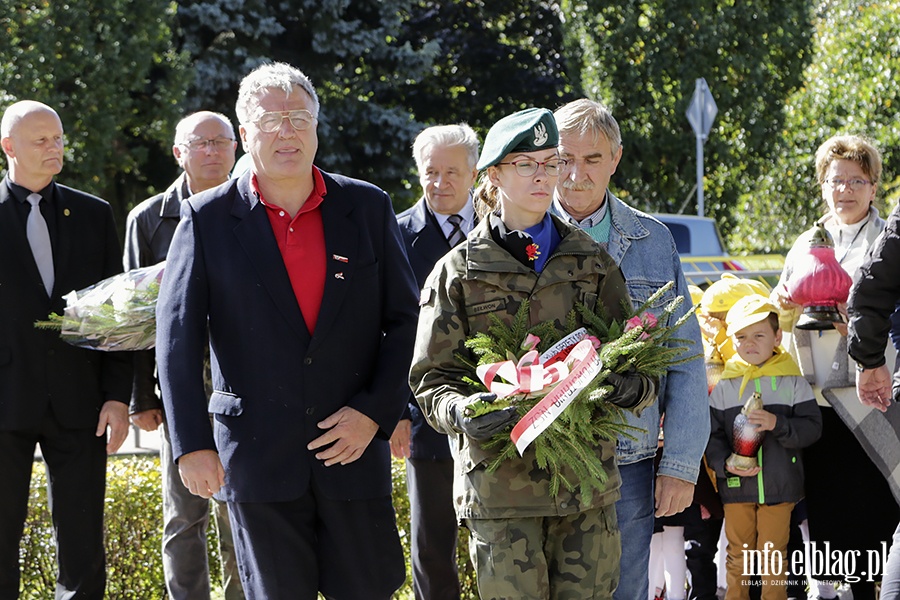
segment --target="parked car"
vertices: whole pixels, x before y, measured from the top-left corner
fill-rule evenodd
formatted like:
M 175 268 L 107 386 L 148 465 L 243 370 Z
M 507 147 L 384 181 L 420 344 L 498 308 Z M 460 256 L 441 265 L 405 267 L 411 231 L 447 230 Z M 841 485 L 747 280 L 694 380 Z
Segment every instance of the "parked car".
M 722 256 L 727 254 L 724 244 L 716 223 L 712 218 L 689 215 L 677 215 L 656 213 L 652 215 L 668 227 L 674 238 L 679 255 L 683 256 Z
M 704 288 L 717 279 L 723 271 L 740 271 L 739 276 L 759 278 L 766 282 L 770 287 L 776 284 L 783 267 L 784 257 L 777 255 L 763 255 L 733 256 L 728 253 L 715 220 L 711 218 L 691 215 L 678 215 L 657 213 L 652 215 L 668 227 L 673 236 L 688 283 Z

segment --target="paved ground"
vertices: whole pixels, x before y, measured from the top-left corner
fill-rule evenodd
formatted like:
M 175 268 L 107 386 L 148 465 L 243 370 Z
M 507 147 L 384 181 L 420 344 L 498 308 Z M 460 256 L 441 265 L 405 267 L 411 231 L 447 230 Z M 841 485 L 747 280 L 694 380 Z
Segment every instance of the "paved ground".
M 152 432 L 139 431 L 136 427 L 131 426 L 128 437 L 117 453 L 121 455 L 149 453 L 158 453 L 160 448 L 160 434 L 159 430 Z M 41 456 L 40 446 L 38 445 L 35 454 L 36 458 Z
M 158 453 L 160 446 L 160 430 L 149 432 L 142 431 L 132 426 L 128 436 L 117 454 L 148 453 Z

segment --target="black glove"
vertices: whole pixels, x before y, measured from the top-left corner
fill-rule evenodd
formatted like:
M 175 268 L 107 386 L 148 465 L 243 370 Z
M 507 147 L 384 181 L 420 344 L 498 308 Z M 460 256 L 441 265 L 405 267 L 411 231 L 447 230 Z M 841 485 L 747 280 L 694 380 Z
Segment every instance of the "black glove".
M 517 420 L 518 414 L 515 407 L 508 407 L 476 417 L 467 417 L 464 413 L 466 406 L 478 401 L 490 403 L 497 399 L 494 393 L 480 392 L 454 402 L 450 407 L 450 415 L 453 420 L 456 429 L 473 439 L 479 441 L 489 440 L 493 435 L 501 431 Z
M 650 396 L 655 396 L 658 383 L 656 379 L 632 371 L 621 374 L 611 372 L 605 381 L 615 388 L 607 399 L 612 403 L 623 408 L 631 408 L 643 402 Z

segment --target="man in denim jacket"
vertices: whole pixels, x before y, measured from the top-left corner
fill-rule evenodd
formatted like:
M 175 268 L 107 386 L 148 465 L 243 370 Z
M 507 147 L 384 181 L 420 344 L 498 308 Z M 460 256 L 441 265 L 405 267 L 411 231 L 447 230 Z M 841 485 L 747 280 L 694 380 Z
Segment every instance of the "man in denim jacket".
M 566 104 L 554 113 L 560 133 L 560 156 L 569 162 L 559 177 L 551 210 L 584 230 L 604 246 L 622 271 L 635 308 L 640 306 L 650 295 L 669 281 L 674 281 L 676 286 L 650 309 L 658 314 L 676 295 L 687 298 L 670 320 L 669 326 L 690 309 L 690 296 L 673 239 L 667 228 L 655 219 L 628 206 L 608 191 L 607 187 L 622 155 L 621 136 L 618 124 L 604 105 L 585 99 Z M 622 543 L 620 584 L 613 598 L 631 600 L 648 597 L 648 564 L 654 518 L 678 514 L 691 504 L 702 455 L 709 436 L 708 401 L 704 364 L 700 359 L 674 366 L 660 382 L 658 402 L 644 410 L 640 418 L 628 414 L 629 423 L 645 431 L 636 433 L 637 440 L 619 438 L 617 446 L 617 457 L 622 478 L 621 497 L 616 506 Z M 701 352 L 699 324 L 693 317 L 679 330 L 677 337 L 695 342 L 691 353 Z M 655 475 L 653 461 L 657 448 L 661 416 L 665 441 L 662 459 Z

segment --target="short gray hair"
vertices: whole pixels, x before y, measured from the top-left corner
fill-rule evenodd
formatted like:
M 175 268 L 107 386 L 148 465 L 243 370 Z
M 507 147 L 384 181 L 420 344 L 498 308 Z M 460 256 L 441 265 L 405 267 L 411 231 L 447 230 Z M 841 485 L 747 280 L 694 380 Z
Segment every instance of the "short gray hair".
M 592 136 L 593 142 L 597 143 L 601 134 L 610 142 L 612 154 L 616 154 L 621 147 L 622 141 L 619 125 L 608 108 L 602 103 L 586 99 L 579 99 L 563 106 L 556 110 L 554 114 L 560 136 L 567 134 L 588 135 Z
M 474 169 L 477 163 L 479 155 L 479 140 L 473 129 L 466 122 L 452 125 L 439 125 L 426 128 L 417 135 L 413 144 L 413 154 L 418 171 L 422 171 L 426 152 L 434 146 L 447 147 L 462 146 L 466 150 L 469 168 Z
M 315 89 L 309 78 L 302 71 L 286 63 L 277 62 L 262 65 L 250 72 L 241 82 L 236 105 L 236 113 L 241 123 L 247 123 L 251 117 L 252 100 L 258 97 L 263 90 L 270 88 L 279 88 L 290 94 L 297 85 L 308 94 L 314 103 L 314 117 L 318 118 L 319 108 L 319 100 Z
M 234 128 L 232 123 L 228 117 L 221 113 L 210 111 L 199 111 L 191 114 L 180 120 L 176 127 L 174 139 L 174 144 L 182 144 L 189 141 L 187 138 L 197 123 L 208 118 L 217 118 L 231 130 L 234 136 Z

